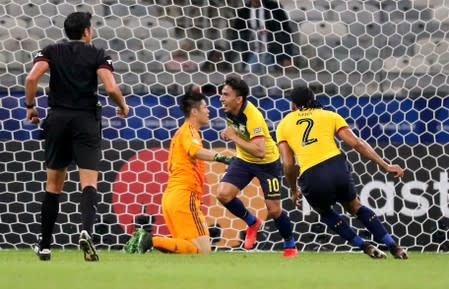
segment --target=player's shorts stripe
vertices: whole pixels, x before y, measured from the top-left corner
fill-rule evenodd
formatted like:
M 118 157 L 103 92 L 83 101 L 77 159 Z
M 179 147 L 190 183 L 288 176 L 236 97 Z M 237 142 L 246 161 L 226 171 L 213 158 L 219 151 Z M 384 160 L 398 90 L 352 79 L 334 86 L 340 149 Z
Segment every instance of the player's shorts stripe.
M 275 197 L 280 197 L 280 193 L 269 193 L 268 192 L 267 197 L 272 197 L 270 198 Z
M 196 194 L 193 192 L 191 192 L 190 199 L 190 210 L 192 214 L 193 219 L 198 232 L 201 235 L 205 235 L 204 227 L 203 226 L 196 207 L 195 204 L 196 198 Z

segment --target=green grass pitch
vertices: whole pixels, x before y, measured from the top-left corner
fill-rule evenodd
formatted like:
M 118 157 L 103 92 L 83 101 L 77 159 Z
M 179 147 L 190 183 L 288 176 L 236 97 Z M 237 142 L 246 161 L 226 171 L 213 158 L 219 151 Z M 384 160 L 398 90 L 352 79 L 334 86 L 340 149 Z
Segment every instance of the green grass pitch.
M 0 289 L 11 289 L 119 289 L 137 289 L 141 288 L 174 289 L 182 288 L 191 289 L 213 289 L 217 288 L 230 289 L 265 289 L 301 288 L 310 289 L 368 288 L 420 289 L 449 288 L 449 254 L 425 253 L 410 252 L 410 260 L 395 260 L 390 256 L 385 260 L 374 260 L 361 253 L 322 253 L 302 252 L 295 258 L 283 258 L 280 252 L 269 253 L 261 252 L 230 253 L 226 252 L 214 253 L 208 256 L 163 254 L 158 252 L 148 253 L 144 255 L 128 255 L 120 251 L 99 251 L 100 262 L 94 263 L 84 262 L 81 251 L 75 250 L 53 250 L 51 262 L 40 262 L 31 250 L 0 250 Z

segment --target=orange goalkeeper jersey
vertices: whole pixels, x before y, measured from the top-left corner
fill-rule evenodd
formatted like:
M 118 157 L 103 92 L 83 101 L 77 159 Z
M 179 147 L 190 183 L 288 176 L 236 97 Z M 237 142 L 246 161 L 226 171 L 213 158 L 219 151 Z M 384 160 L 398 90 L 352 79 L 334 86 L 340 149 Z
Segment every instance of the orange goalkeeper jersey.
M 186 120 L 183 125 L 178 129 L 171 141 L 169 153 L 168 166 L 168 170 L 169 176 L 166 191 L 185 191 L 198 193 L 199 198 L 202 194 L 205 181 L 205 162 L 194 157 L 198 150 L 203 147 L 201 138 L 198 130 L 191 126 L 191 124 Z

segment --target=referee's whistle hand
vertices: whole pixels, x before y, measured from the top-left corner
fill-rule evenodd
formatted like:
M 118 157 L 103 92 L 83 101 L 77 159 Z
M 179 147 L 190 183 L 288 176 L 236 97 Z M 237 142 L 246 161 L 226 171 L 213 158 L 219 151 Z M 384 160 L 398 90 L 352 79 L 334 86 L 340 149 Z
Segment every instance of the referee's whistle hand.
M 27 109 L 26 116 L 26 120 L 31 123 L 33 124 L 37 124 L 39 123 L 39 119 L 37 110 L 34 108 L 30 108 L 32 109 Z
M 123 117 L 127 117 L 128 113 L 129 113 L 129 109 L 128 105 L 126 105 L 122 108 L 117 108 L 116 112 L 117 116 Z

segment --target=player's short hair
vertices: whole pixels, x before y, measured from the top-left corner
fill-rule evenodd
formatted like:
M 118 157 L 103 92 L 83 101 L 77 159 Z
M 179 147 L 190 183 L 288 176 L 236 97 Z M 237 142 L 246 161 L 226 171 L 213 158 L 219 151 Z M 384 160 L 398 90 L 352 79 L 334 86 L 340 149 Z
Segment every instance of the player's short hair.
M 85 29 L 91 27 L 91 20 L 92 16 L 91 13 L 87 12 L 74 12 L 70 14 L 69 14 L 65 20 L 64 23 L 64 30 L 67 37 L 71 40 L 80 40 L 82 37 Z
M 206 97 L 204 94 L 196 92 L 189 91 L 184 95 L 182 97 L 180 103 L 180 108 L 186 117 L 190 116 L 190 115 L 192 108 L 199 108 L 201 104 L 201 101 L 204 100 L 206 101 Z
M 303 86 L 298 86 L 293 89 L 290 95 L 293 103 L 300 109 L 315 108 L 322 108 L 322 106 L 320 102 L 315 99 L 314 93 L 311 88 Z
M 242 96 L 243 98 L 243 100 L 244 102 L 249 94 L 249 87 L 247 83 L 243 80 L 240 78 L 231 76 L 226 79 L 224 85 L 227 85 L 237 92 L 237 96 Z M 222 86 L 220 89 L 220 93 L 222 88 Z

